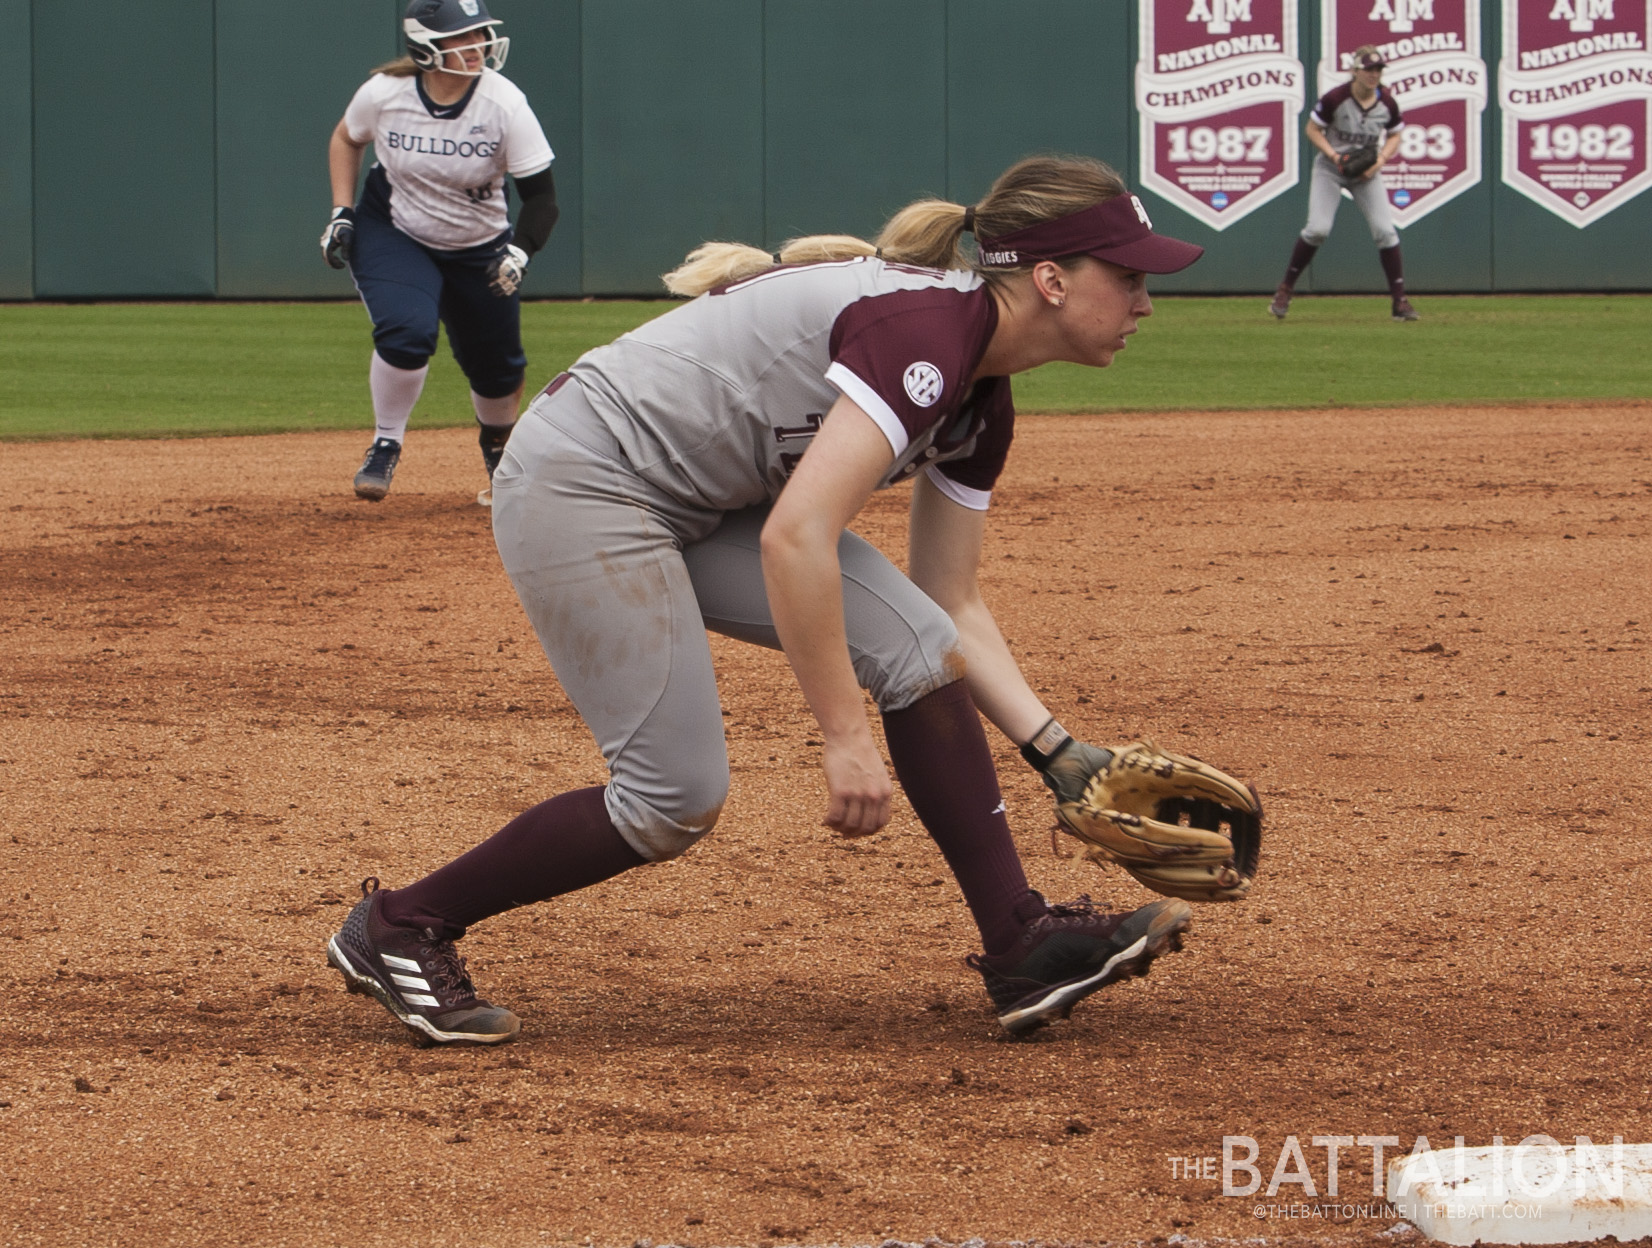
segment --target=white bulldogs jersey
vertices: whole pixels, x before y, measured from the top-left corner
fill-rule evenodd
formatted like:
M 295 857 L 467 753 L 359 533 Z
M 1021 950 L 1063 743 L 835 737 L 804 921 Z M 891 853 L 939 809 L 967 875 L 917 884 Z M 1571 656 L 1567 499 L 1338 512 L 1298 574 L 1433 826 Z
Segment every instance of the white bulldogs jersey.
M 1014 414 L 1008 377 L 972 377 L 997 325 L 997 305 L 976 274 L 916 268 L 867 258 L 781 267 L 710 292 L 581 357 L 570 371 L 638 474 L 688 504 L 726 512 L 775 499 L 841 392 L 868 413 L 886 436 L 896 457 L 882 484 L 889 485 L 925 468 L 942 493 L 965 506 L 984 510 L 1013 438 Z
M 351 141 L 374 144 L 377 163 L 384 168 L 391 188 L 391 223 L 414 239 L 436 249 L 457 250 L 488 242 L 509 228 L 503 177 L 525 177 L 547 169 L 554 155 L 522 90 L 491 69 L 485 69 L 466 99 L 448 108 L 432 104 L 421 90 L 418 76 L 373 75 L 355 94 L 343 117 Z
M 1385 87 L 1379 85 L 1376 96 L 1369 107 L 1362 107 L 1354 96 L 1351 83 L 1342 83 L 1327 93 L 1316 103 L 1310 118 L 1322 128 L 1329 143 L 1340 155 L 1362 148 L 1378 146 L 1390 135 L 1401 129 L 1403 124 L 1398 103 Z

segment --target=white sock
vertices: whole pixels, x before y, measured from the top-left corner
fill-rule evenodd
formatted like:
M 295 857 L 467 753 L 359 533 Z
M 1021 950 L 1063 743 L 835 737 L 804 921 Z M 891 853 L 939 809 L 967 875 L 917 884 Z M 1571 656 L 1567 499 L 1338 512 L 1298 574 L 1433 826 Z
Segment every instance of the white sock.
M 369 374 L 370 389 L 375 416 L 375 438 L 387 438 L 400 443 L 404 441 L 411 412 L 421 393 L 429 370 L 428 365 L 415 370 L 399 369 L 386 362 L 375 351 L 371 358 Z
M 471 400 L 478 419 L 482 425 L 498 427 L 507 427 L 514 424 L 517 418 L 518 395 L 512 394 L 497 398 L 486 398 L 472 390 L 470 394 Z

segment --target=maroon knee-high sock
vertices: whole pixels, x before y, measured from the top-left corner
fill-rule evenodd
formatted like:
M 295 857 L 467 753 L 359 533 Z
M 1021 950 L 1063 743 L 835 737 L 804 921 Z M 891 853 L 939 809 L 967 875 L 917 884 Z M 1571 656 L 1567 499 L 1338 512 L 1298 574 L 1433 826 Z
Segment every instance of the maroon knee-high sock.
M 1397 301 L 1405 296 L 1405 290 L 1401 246 L 1397 244 L 1389 248 L 1379 250 L 1379 256 L 1389 287 L 1391 299 Z
M 570 791 L 540 804 L 518 816 L 488 840 L 406 888 L 386 892 L 382 905 L 385 920 L 393 925 L 432 929 L 442 936 L 456 940 L 466 927 L 493 915 L 592 885 L 643 863 L 645 859 L 622 838 L 607 815 L 602 786 Z
M 1309 244 L 1299 237 L 1296 241 L 1288 267 L 1280 286 L 1287 291 L 1294 291 L 1294 287 L 1301 274 L 1311 262 L 1318 249 L 1317 245 Z
M 1025 922 L 1043 907 L 1029 908 L 1029 886 L 1011 836 L 990 750 L 979 718 L 964 681 L 956 681 L 926 696 L 911 706 L 882 716 L 894 771 L 911 804 L 945 858 L 963 892 L 989 955 L 1011 947 Z

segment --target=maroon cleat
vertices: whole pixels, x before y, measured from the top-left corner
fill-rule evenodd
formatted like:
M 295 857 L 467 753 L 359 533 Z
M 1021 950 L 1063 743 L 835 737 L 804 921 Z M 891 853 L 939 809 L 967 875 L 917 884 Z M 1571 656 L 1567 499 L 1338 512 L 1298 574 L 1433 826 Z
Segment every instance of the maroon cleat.
M 1014 948 L 1000 955 L 971 955 L 965 962 L 981 973 L 1002 1027 L 1013 1035 L 1022 1035 L 1070 1014 L 1073 1004 L 1120 979 L 1147 974 L 1154 959 L 1181 947 L 1182 934 L 1190 927 L 1192 912 L 1187 902 L 1168 898 L 1127 913 L 1110 913 L 1081 897 L 1076 903 L 1050 905 L 1047 912 L 1028 921 Z
M 345 978 L 347 990 L 371 995 L 426 1044 L 460 1042 L 494 1044 L 512 1040 L 520 1030 L 520 1020 L 509 1011 L 479 999 L 452 940 L 437 938 L 432 931 L 391 926 L 382 919 L 382 898 L 376 877 L 362 882 L 363 900 L 352 909 L 343 927 L 328 943 L 328 960 Z

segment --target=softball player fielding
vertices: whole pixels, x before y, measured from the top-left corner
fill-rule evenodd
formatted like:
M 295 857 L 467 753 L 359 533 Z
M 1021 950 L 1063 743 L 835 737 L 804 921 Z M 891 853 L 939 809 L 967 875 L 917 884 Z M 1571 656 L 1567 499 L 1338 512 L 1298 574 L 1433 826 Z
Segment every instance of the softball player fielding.
M 348 266 L 373 322 L 374 351 L 368 368 L 376 436 L 353 482 L 357 496 L 375 501 L 385 498 L 438 340 L 438 324 L 445 324 L 455 358 L 469 381 L 483 459 L 490 481 L 517 417 L 526 365 L 520 334 L 519 288 L 530 257 L 544 245 L 558 217 L 550 147 L 524 93 L 499 73 L 510 47 L 481 0 L 411 0 L 402 23 L 408 56 L 379 68 L 356 93 L 329 140 L 329 165 L 334 207 L 321 241 L 323 255 L 335 269 Z M 351 207 L 364 150 L 371 141 L 376 157 L 358 203 Z M 513 232 L 508 218 L 507 174 L 524 200 Z
M 1330 234 L 1345 188 L 1363 213 L 1376 245 L 1390 292 L 1392 318 L 1397 321 L 1417 321 L 1418 315 L 1405 294 L 1401 249 L 1381 171 L 1398 149 L 1403 122 L 1397 101 L 1380 82 L 1386 64 L 1377 48 L 1366 44 L 1354 51 L 1350 81 L 1334 88 L 1318 100 L 1305 126 L 1306 137 L 1319 151 L 1312 164 L 1307 222 L 1300 234 L 1284 276 L 1268 309 L 1279 320 L 1287 316 L 1296 282 Z M 1371 152 L 1376 158 L 1365 171 L 1349 176 L 1343 168 L 1343 161 L 1356 152 Z
M 1152 309 L 1144 277 L 1191 265 L 1202 248 L 1154 234 L 1145 212 L 1111 168 L 1090 160 L 1043 157 L 1012 166 L 975 207 L 925 200 L 900 211 L 873 244 L 840 235 L 794 240 L 777 255 L 737 244 L 706 244 L 665 280 L 673 291 L 699 297 L 580 359 L 530 403 L 494 477 L 493 529 L 503 563 L 561 684 L 593 733 L 609 765 L 609 784 L 565 793 L 524 812 L 487 841 L 408 887 L 387 891 L 371 878 L 328 953 L 352 990 L 368 993 L 428 1041 L 498 1043 L 518 1034 L 517 1016 L 478 997 L 453 944 L 474 923 L 684 853 L 716 824 L 730 784 L 723 724 L 706 629 L 784 651 L 823 733 L 828 826 L 845 836 L 871 835 L 888 822 L 893 786 L 865 715 L 863 688 L 879 708 L 895 776 L 959 882 L 984 947 L 971 958 L 1007 1031 L 1028 1032 L 1179 945 L 1191 908 L 1171 898 L 1119 915 L 1088 904 L 1052 905 L 1030 888 L 1013 842 L 980 714 L 998 726 L 1042 772 L 1073 742 L 1024 679 L 977 586 L 988 505 L 1014 435 L 1009 375 L 1060 359 L 1105 368 Z M 875 490 L 912 480 L 908 577 L 847 527 Z M 980 241 L 975 265 L 958 248 L 966 230 Z

